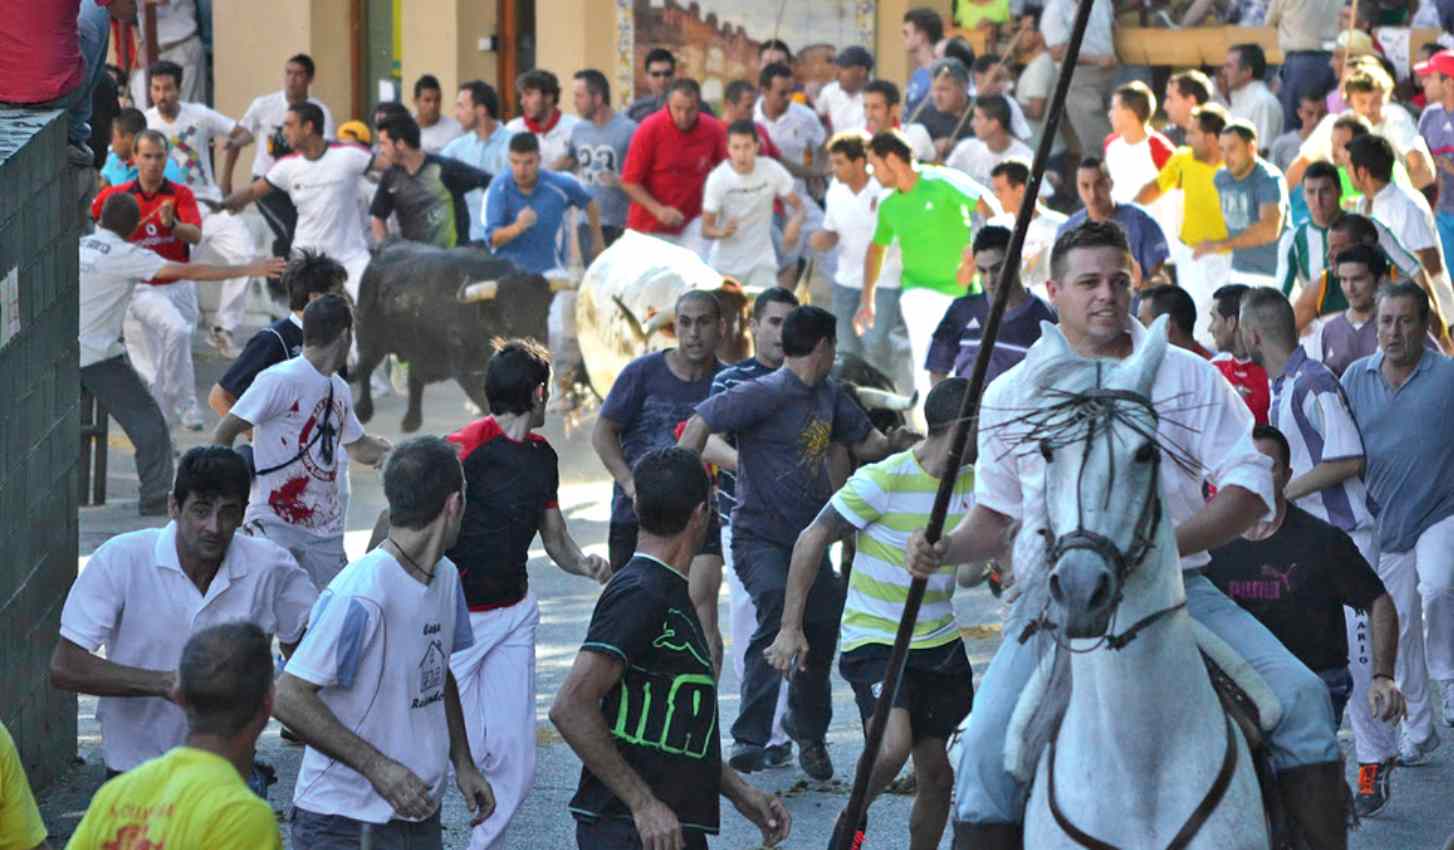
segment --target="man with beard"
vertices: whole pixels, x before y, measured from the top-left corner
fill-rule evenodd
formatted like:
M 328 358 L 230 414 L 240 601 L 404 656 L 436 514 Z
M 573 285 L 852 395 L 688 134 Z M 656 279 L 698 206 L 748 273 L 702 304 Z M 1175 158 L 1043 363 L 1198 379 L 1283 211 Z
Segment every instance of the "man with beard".
M 498 95 L 490 85 L 478 79 L 461 84 L 456 100 L 455 115 L 465 132 L 447 145 L 441 152 L 442 156 L 461 161 L 494 177 L 503 174 L 509 169 L 508 142 L 514 134 L 499 121 L 500 105 Z M 485 242 L 483 216 L 478 213 L 483 209 L 484 190 L 476 189 L 465 195 L 468 210 L 475 211 L 470 218 L 469 241 L 474 242 Z
M 558 78 L 551 72 L 543 69 L 534 69 L 523 74 L 515 81 L 522 114 L 509 122 L 505 127 L 513 133 L 532 133 L 539 139 L 542 163 L 551 170 L 566 170 L 570 169 L 569 146 L 572 130 L 580 119 L 575 116 L 562 113 L 558 107 L 561 91 Z

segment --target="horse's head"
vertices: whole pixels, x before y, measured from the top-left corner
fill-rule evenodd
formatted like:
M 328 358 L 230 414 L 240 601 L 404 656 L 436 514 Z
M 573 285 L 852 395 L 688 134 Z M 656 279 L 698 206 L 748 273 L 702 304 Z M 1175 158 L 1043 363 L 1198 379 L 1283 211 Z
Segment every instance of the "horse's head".
M 1049 359 L 1034 373 L 1047 401 L 1043 407 L 1029 416 L 1031 447 L 1045 458 L 1045 514 L 1043 534 L 1048 559 L 1050 601 L 1067 637 L 1099 637 L 1106 634 L 1122 596 L 1123 587 L 1154 547 L 1162 514 L 1157 475 L 1163 452 L 1157 438 L 1158 416 L 1150 400 L 1152 385 L 1168 346 L 1164 316 L 1152 326 L 1146 344 L 1124 361 L 1090 360 L 1075 355 L 1058 329 L 1046 326 Z

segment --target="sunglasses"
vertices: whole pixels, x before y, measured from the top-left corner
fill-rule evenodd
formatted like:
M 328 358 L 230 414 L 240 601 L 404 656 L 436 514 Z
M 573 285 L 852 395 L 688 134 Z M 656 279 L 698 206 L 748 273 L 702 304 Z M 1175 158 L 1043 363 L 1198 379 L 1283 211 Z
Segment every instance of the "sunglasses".
M 669 78 L 674 76 L 674 71 L 654 71 L 648 72 L 648 76 L 655 78 Z

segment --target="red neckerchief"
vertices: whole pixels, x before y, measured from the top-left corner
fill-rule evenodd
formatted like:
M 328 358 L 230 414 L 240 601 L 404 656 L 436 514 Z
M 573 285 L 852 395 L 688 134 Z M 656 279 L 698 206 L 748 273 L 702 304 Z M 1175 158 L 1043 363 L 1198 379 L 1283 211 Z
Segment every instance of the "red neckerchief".
M 557 109 L 552 111 L 552 113 L 549 118 L 543 125 L 537 122 L 529 116 L 523 116 L 525 124 L 528 130 L 535 134 L 542 135 L 546 134 L 556 126 L 560 120 L 562 113 Z

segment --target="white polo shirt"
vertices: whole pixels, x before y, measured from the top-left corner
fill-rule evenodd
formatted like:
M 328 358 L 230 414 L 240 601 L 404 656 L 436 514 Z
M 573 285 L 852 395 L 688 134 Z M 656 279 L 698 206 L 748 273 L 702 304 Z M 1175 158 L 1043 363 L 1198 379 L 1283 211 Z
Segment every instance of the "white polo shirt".
M 79 239 L 79 366 L 83 368 L 126 353 L 121 340 L 123 324 L 135 286 L 154 277 L 168 262 L 149 248 L 128 241 L 103 227 L 97 227 L 94 233 Z
M 815 103 L 817 113 L 828 118 L 831 124 L 832 132 L 837 133 L 850 130 L 862 130 L 866 123 L 863 104 L 863 91 L 852 94 L 845 92 L 836 80 L 829 83 L 821 90 Z
M 175 521 L 160 529 L 146 529 L 115 536 L 96 550 L 70 590 L 61 614 L 60 635 L 91 653 L 104 646 L 108 661 L 149 670 L 176 671 L 187 636 L 207 627 L 237 620 L 249 621 L 286 644 L 299 641 L 317 594 L 309 578 L 286 550 L 266 540 L 237 533 L 204 596 L 182 570 L 177 553 Z M 183 710 L 165 698 L 100 697 L 96 717 L 102 728 L 104 760 L 111 770 L 125 771 L 184 742 L 188 725 Z
M 1188 520 L 1205 506 L 1202 488 L 1204 477 L 1220 488 L 1237 485 L 1257 495 L 1266 507 L 1264 519 L 1271 520 L 1275 508 L 1270 459 L 1258 451 L 1252 439 L 1254 421 L 1250 411 L 1218 369 L 1202 357 L 1175 346 L 1169 346 L 1152 385 L 1151 401 L 1163 413 L 1157 426 L 1160 442 L 1191 458 L 1201 468 L 1190 472 L 1166 456 L 1159 465 L 1160 490 L 1166 512 L 1165 520 L 1175 528 Z M 1022 442 L 1025 426 L 1015 420 L 1044 402 L 1044 396 L 1035 387 L 1034 372 L 1053 359 L 1048 333 L 1030 347 L 1025 359 L 993 380 L 983 396 L 975 490 L 976 503 L 1017 520 L 1026 514 L 1043 515 L 1046 503 L 1045 461 L 1036 446 Z M 1150 332 L 1128 316 L 1126 325 L 1136 352 L 1148 342 Z M 1182 569 L 1200 568 L 1211 560 L 1206 552 L 1181 558 Z
M 878 203 L 893 193 L 870 177 L 857 194 L 847 185 L 835 179 L 830 184 L 825 195 L 825 215 L 822 229 L 837 233 L 839 258 L 833 283 L 846 288 L 861 290 L 863 286 L 863 266 L 866 253 L 876 227 Z M 902 266 L 901 252 L 897 240 L 885 252 L 876 286 L 885 289 L 899 289 Z
M 826 132 L 816 113 L 805 105 L 790 100 L 786 110 L 775 119 L 769 119 L 763 109 L 760 97 L 754 109 L 754 120 L 765 127 L 774 143 L 781 152 L 783 161 L 804 165 L 807 152 L 823 145 L 826 139 Z M 799 192 L 804 192 L 804 183 L 796 179 L 795 186 Z

